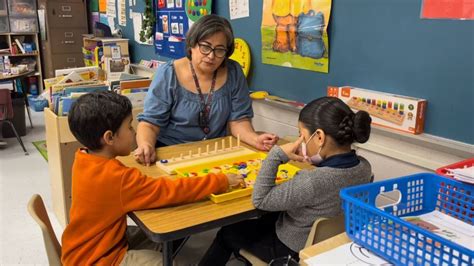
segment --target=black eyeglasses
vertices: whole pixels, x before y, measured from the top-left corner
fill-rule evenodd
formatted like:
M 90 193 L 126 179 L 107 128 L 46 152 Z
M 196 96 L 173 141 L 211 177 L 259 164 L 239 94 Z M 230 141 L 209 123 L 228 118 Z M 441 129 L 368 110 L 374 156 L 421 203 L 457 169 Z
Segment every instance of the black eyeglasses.
M 204 55 L 209 55 L 212 51 L 216 57 L 221 58 L 225 57 L 226 53 L 227 53 L 227 49 L 221 48 L 213 48 L 210 46 L 206 44 L 204 44 L 198 43 L 199 48 L 200 52 Z
M 210 132 L 209 124 L 209 120 L 210 106 L 206 105 L 199 113 L 199 121 L 198 119 L 199 126 L 203 131 L 206 135 Z

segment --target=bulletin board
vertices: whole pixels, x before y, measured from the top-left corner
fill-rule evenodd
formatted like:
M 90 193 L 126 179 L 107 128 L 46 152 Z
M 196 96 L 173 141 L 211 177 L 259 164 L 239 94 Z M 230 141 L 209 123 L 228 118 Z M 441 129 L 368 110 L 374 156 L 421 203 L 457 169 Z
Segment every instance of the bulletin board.
M 181 58 L 185 56 L 185 42 L 186 34 L 193 22 L 196 21 L 203 16 L 211 13 L 212 0 L 157 0 L 156 5 L 156 28 L 154 45 L 155 43 L 155 52 L 160 55 L 170 58 Z

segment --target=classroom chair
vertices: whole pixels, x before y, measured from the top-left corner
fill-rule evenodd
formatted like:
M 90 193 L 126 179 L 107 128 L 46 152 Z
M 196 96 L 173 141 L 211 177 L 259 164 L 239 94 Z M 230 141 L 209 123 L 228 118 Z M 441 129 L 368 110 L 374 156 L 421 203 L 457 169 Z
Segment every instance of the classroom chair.
M 45 207 L 44 203 L 40 195 L 34 194 L 31 198 L 28 204 L 28 211 L 33 218 L 38 224 L 42 230 L 43 238 L 49 263 L 49 265 L 57 266 L 61 265 L 61 248 L 60 244 L 57 239 L 53 229 Z
M 16 130 L 14 125 L 10 119 L 13 119 L 14 115 L 13 110 L 13 106 L 11 97 L 11 93 L 9 89 L 0 89 L 0 125 L 3 125 L 4 122 L 10 125 L 10 126 L 13 131 L 25 154 L 25 156 L 29 154 L 26 149 L 21 139 L 21 138 Z
M 332 218 L 320 218 L 315 221 L 308 236 L 305 246 L 306 248 L 320 242 L 339 234 L 345 231 L 344 220 L 344 215 L 340 215 Z M 249 261 L 252 265 L 256 266 L 265 265 L 269 265 L 245 249 L 239 250 L 239 254 Z

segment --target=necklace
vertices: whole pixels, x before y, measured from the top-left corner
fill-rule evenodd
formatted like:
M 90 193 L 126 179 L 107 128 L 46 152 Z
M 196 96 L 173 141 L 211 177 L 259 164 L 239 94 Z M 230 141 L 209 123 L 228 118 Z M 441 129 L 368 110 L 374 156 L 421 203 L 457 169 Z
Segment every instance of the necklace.
M 209 119 L 211 107 L 212 98 L 214 90 L 216 79 L 217 74 L 217 70 L 214 71 L 211 84 L 210 90 L 205 100 L 200 86 L 199 81 L 194 68 L 190 60 L 190 67 L 195 85 L 197 89 L 200 99 L 200 111 L 198 119 L 199 119 L 198 123 L 200 127 L 203 131 L 205 135 L 204 139 L 206 139 L 207 135 L 210 131 L 209 124 Z

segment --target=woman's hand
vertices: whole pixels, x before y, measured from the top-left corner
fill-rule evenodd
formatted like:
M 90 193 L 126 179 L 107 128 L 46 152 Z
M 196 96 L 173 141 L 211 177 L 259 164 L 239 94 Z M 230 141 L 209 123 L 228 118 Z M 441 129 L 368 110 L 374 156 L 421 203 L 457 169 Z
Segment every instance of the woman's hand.
M 292 142 L 285 144 L 279 147 L 283 150 L 290 160 L 298 161 L 302 162 L 304 161 L 304 157 L 300 155 L 299 148 L 301 144 L 304 140 L 303 136 L 301 136 L 294 142 Z
M 256 142 L 256 148 L 260 150 L 268 151 L 269 150 L 276 144 L 279 139 L 279 138 L 277 135 L 268 133 L 265 133 L 258 135 Z
M 138 146 L 136 150 L 134 152 L 134 156 L 137 162 L 138 162 L 147 166 L 149 166 L 156 161 L 156 148 L 150 145 L 144 144 L 139 146 Z

